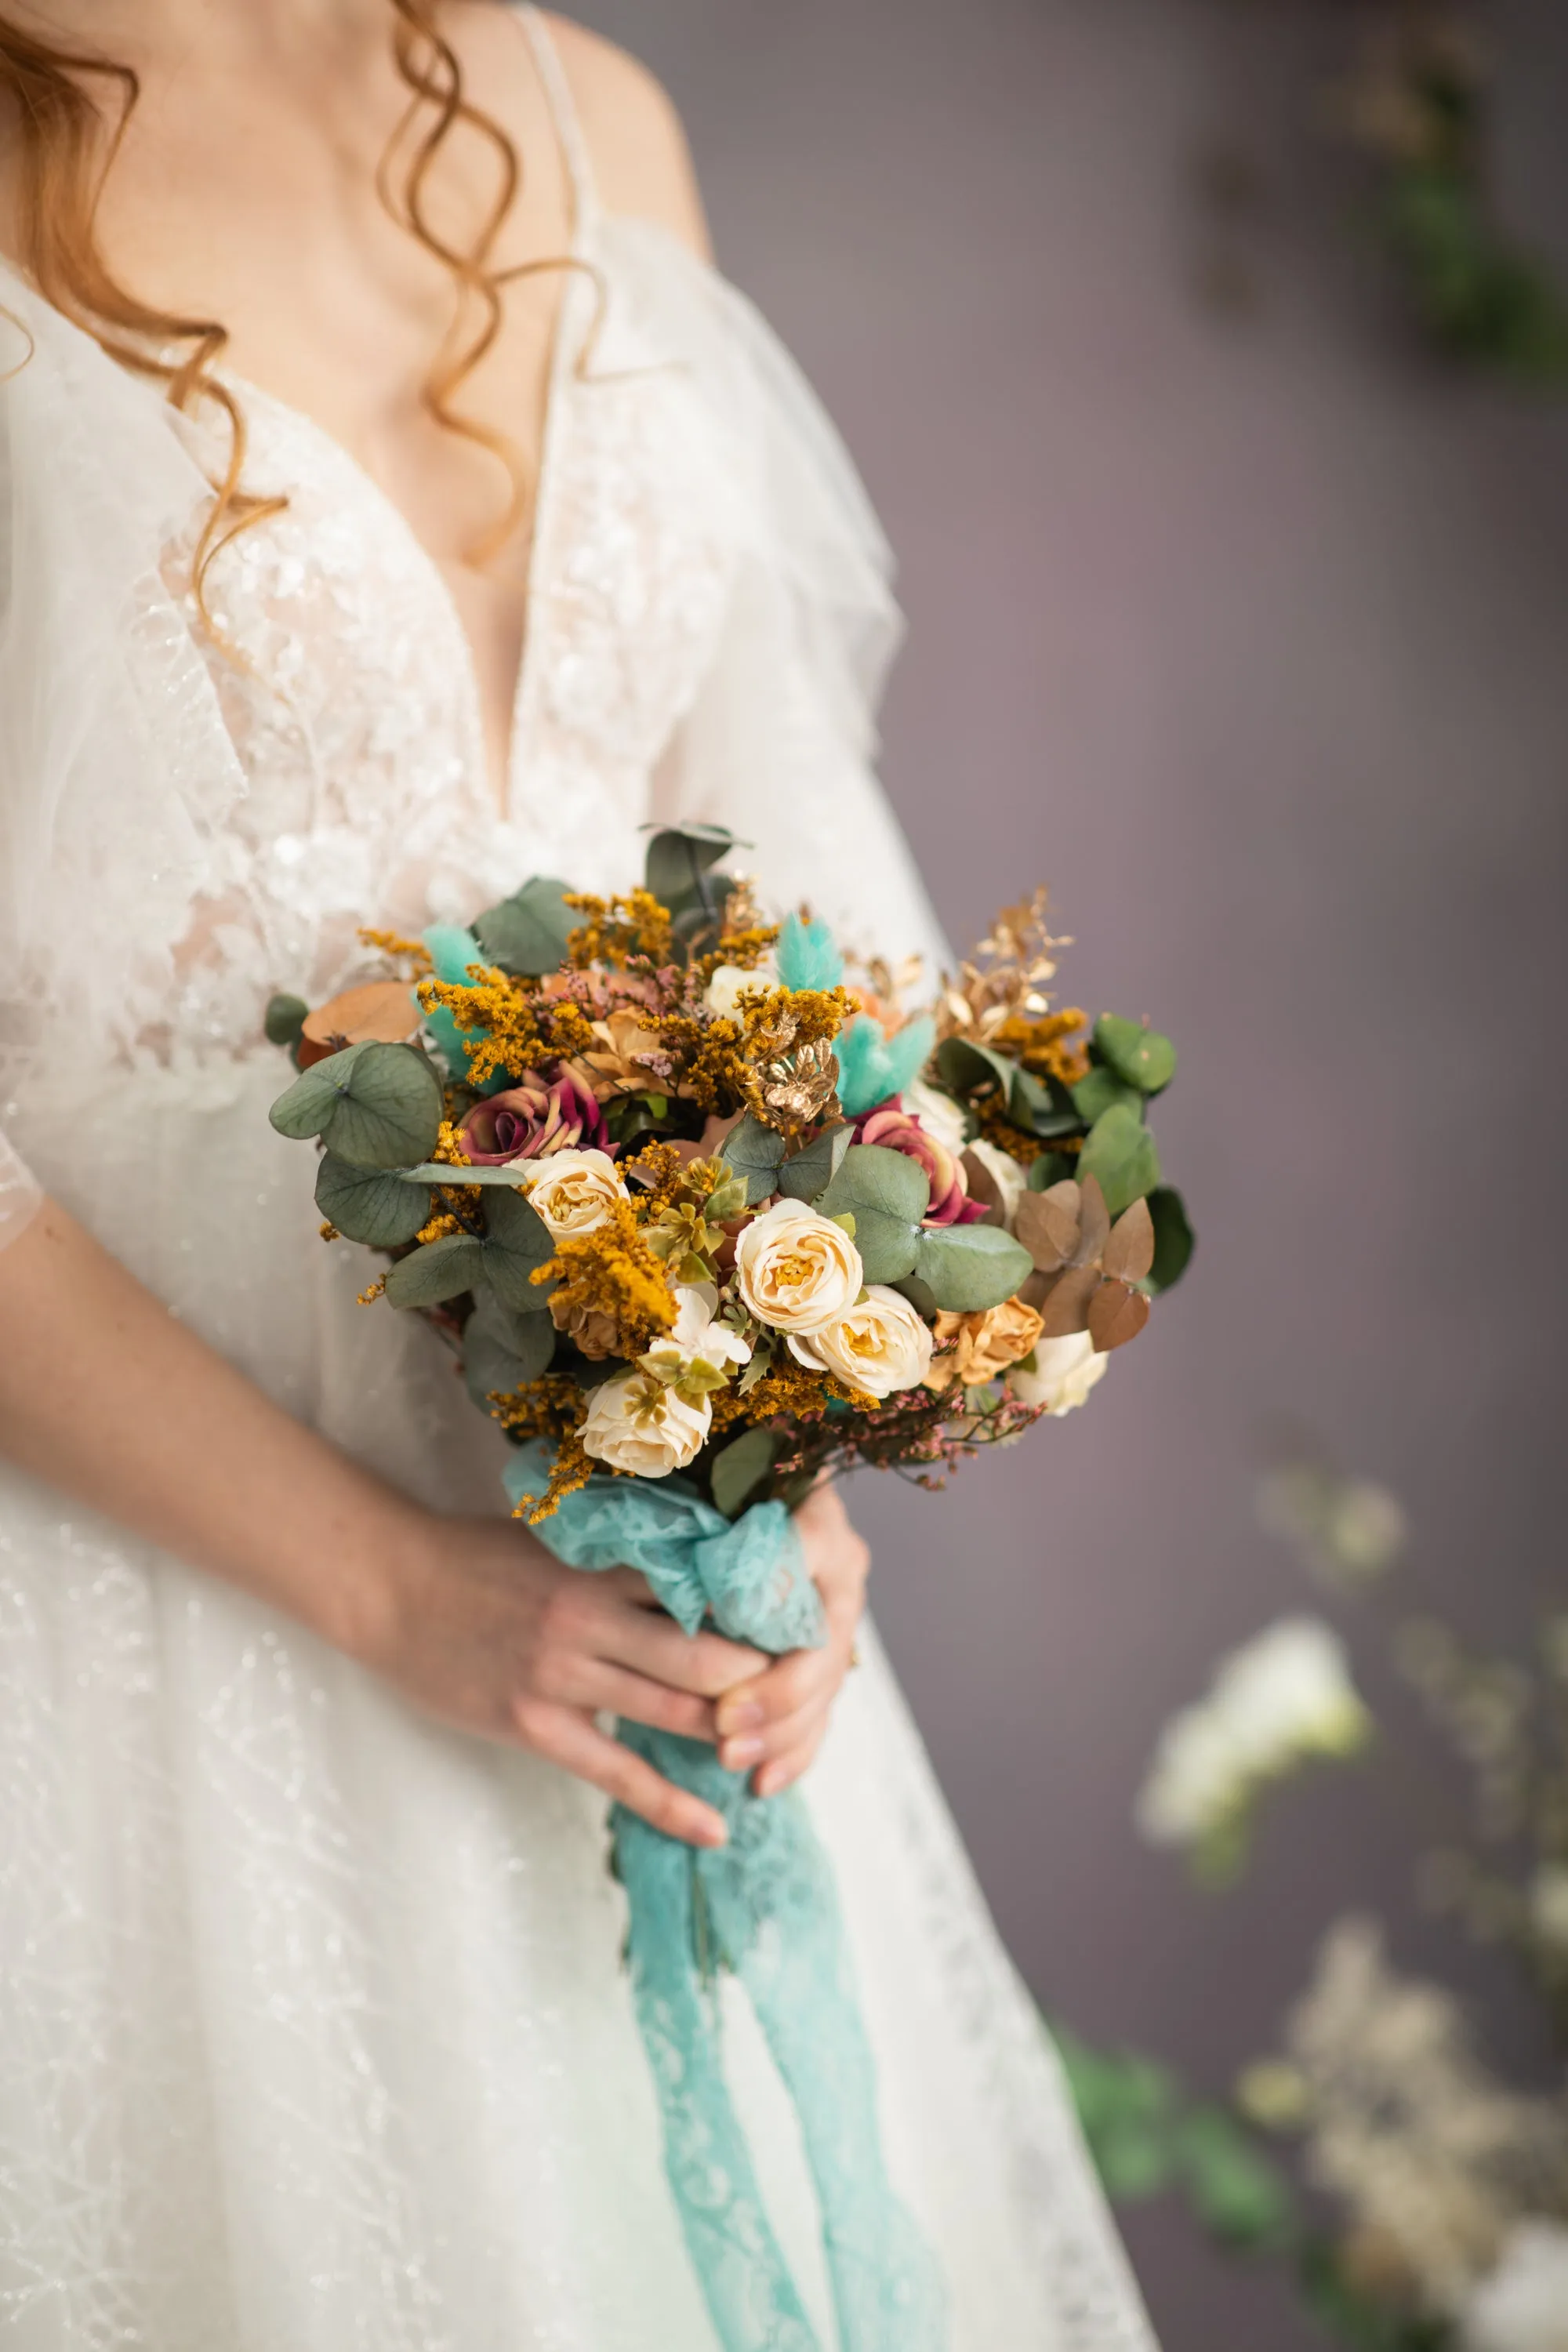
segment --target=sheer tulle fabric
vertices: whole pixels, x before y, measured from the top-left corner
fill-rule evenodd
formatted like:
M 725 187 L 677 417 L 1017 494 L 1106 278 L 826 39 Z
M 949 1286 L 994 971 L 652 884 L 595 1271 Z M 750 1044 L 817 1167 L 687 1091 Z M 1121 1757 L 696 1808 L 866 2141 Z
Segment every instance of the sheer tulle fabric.
M 288 489 L 290 508 L 222 559 L 216 603 L 243 667 L 205 647 L 193 625 L 184 564 L 205 500 L 204 438 L 11 278 L 0 297 L 36 348 L 0 393 L 0 1242 L 47 1186 L 187 1321 L 303 1418 L 437 1507 L 498 1506 L 503 1453 L 422 1326 L 353 1302 L 362 1267 L 316 1241 L 309 1162 L 266 1126 L 279 1066 L 258 1031 L 272 987 L 320 992 L 353 976 L 362 919 L 408 928 L 463 916 L 541 866 L 604 887 L 636 875 L 645 820 L 679 811 L 723 818 L 781 897 L 807 893 L 849 932 L 895 951 L 939 948 L 930 910 L 869 772 L 872 698 L 896 631 L 882 548 L 848 467 L 809 394 L 745 304 L 650 228 L 600 217 L 584 183 L 580 235 L 610 295 L 604 331 L 579 382 L 592 289 L 569 297 L 507 811 L 492 804 L 468 651 L 440 579 L 375 488 L 309 422 L 255 394 L 253 488 Z M 620 1961 L 624 1911 L 605 1869 L 603 1803 L 531 1758 L 447 1734 L 296 1626 L 10 1473 L 0 1473 L 0 2318 L 21 2352 L 663 2352 L 712 2342 L 661 2170 L 655 2102 Z M 894 2181 L 946 2266 L 956 2348 L 1101 2352 L 1150 2341 L 1033 2012 L 1001 1951 L 874 1639 L 808 1788 L 811 1811 L 837 1872 L 875 2053 Z M 750 2142 L 769 2151 L 769 2210 L 829 2342 L 807 2174 L 777 2084 L 741 2003 L 730 2019 Z

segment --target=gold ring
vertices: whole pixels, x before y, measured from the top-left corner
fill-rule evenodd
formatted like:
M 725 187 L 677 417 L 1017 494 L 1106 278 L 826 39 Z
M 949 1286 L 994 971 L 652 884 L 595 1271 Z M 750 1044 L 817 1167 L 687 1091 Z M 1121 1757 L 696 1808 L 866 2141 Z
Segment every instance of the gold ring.
M 852 1644 L 848 1663 L 850 1670 L 858 1669 L 862 1664 L 862 1659 L 858 1644 Z

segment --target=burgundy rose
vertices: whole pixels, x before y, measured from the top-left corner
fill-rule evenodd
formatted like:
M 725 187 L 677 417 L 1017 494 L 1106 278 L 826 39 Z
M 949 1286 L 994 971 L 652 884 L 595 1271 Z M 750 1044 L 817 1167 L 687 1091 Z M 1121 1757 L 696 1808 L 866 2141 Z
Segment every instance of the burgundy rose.
M 975 1222 L 986 1215 L 984 1203 L 970 1199 L 963 1167 L 946 1146 L 924 1129 L 915 1115 L 903 1109 L 895 1097 L 863 1114 L 854 1121 L 856 1142 L 900 1151 L 920 1162 L 930 1179 L 931 1198 L 924 1223 L 935 1227 Z
M 468 1159 L 475 1165 L 499 1165 L 524 1159 L 538 1159 L 564 1149 L 607 1149 L 607 1137 L 598 1103 L 592 1091 L 564 1066 L 558 1063 L 553 1079 L 529 1071 L 521 1085 L 479 1101 L 465 1115 L 458 1129 L 458 1143 Z

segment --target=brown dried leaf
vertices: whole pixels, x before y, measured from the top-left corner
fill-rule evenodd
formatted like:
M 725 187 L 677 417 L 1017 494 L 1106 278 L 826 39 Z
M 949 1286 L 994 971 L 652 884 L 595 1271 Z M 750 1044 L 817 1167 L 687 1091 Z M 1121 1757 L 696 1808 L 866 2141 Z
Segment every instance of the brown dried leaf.
M 1102 1191 L 1097 1179 L 1091 1174 L 1076 1186 L 1080 1199 L 1080 1235 L 1071 1260 L 1076 1265 L 1086 1266 L 1100 1261 L 1110 1234 L 1110 1220 Z
M 1024 1192 L 1017 1202 L 1014 1222 L 1016 1237 L 1030 1253 L 1038 1270 L 1048 1273 L 1074 1261 L 1079 1242 L 1082 1194 L 1077 1181 L 1069 1177 L 1042 1193 Z
M 1043 1338 L 1054 1339 L 1089 1328 L 1090 1304 L 1102 1285 L 1098 1267 L 1068 1268 L 1056 1279 L 1041 1308 Z
M 1106 1276 L 1131 1285 L 1142 1281 L 1152 1270 L 1155 1248 L 1155 1232 L 1146 1199 L 1139 1198 L 1124 1213 L 1113 1228 L 1100 1259 Z
M 965 1150 L 961 1162 L 965 1177 L 970 1198 L 984 1204 L 986 1213 L 982 1221 L 989 1224 L 1002 1224 L 1005 1221 L 1005 1204 L 1002 1191 L 993 1173 L 973 1151 Z
M 414 1034 L 423 1018 L 409 984 L 401 982 L 374 982 L 347 991 L 308 1013 L 303 1024 L 303 1037 L 321 1046 L 340 1038 L 351 1044 L 373 1041 L 392 1043 L 404 1042 Z
M 1103 1354 L 1129 1342 L 1142 1330 L 1149 1318 L 1150 1303 L 1146 1295 L 1120 1281 L 1108 1281 L 1101 1285 L 1089 1307 L 1087 1324 L 1096 1351 Z

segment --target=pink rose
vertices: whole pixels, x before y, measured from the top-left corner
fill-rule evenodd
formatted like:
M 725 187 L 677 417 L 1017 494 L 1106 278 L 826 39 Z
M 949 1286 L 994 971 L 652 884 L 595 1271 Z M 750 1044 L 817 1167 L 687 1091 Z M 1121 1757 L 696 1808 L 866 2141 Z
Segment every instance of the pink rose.
M 458 1129 L 458 1142 L 467 1158 L 475 1165 L 500 1165 L 519 1160 L 542 1158 L 565 1149 L 605 1150 L 607 1138 L 599 1106 L 591 1090 L 561 1064 L 553 1080 L 530 1071 L 519 1086 L 479 1101 L 465 1116 Z
M 930 1180 L 931 1198 L 924 1223 L 933 1228 L 978 1221 L 986 1214 L 985 1204 L 968 1197 L 966 1178 L 958 1159 L 893 1098 L 856 1118 L 854 1141 L 900 1151 L 921 1162 Z

